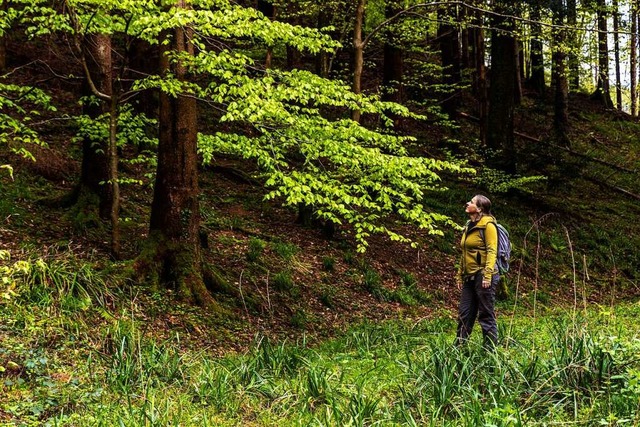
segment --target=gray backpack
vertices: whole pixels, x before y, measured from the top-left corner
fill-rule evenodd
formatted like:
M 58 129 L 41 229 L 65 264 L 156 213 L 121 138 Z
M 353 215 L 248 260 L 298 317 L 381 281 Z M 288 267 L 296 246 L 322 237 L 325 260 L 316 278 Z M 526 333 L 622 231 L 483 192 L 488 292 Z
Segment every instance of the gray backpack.
M 504 226 L 496 222 L 489 222 L 496 225 L 498 237 L 498 244 L 496 265 L 498 269 L 499 274 L 502 275 L 506 274 L 509 270 L 509 264 L 512 246 L 510 240 L 509 233 Z M 480 233 L 483 240 L 485 240 L 484 229 L 479 229 Z

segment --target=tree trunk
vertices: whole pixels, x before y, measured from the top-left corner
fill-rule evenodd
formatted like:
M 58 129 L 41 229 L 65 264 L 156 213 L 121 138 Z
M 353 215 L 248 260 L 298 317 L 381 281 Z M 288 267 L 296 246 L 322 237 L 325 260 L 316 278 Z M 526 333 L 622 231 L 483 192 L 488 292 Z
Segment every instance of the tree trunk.
M 638 38 L 637 33 L 638 26 L 637 25 L 638 14 L 635 2 L 632 2 L 630 14 L 631 18 L 630 54 L 630 93 L 631 103 L 630 110 L 633 117 L 637 116 L 637 48 L 638 50 L 637 42 Z
M 275 18 L 275 9 L 274 5 L 270 2 L 263 0 L 257 0 L 256 9 L 268 18 L 273 19 Z M 273 47 L 268 45 L 267 50 L 265 57 L 265 68 L 267 69 L 271 68 L 272 64 L 273 54 Z
M 459 22 L 466 23 L 462 26 L 460 34 L 461 40 L 461 56 L 460 61 L 462 70 L 466 70 L 470 68 L 472 63 L 470 45 L 471 38 L 470 29 L 469 25 L 467 24 L 469 17 L 469 11 L 467 7 L 460 7 L 458 14 L 459 18 Z
M 354 93 L 359 94 L 362 92 L 361 83 L 364 64 L 364 46 L 362 34 L 364 20 L 364 16 L 366 4 L 366 0 L 358 0 L 356 11 L 353 38 L 354 59 L 353 62 L 353 84 L 352 89 Z M 352 111 L 352 119 L 357 122 L 360 122 L 361 112 L 357 109 Z
M 515 44 L 515 57 L 516 71 L 515 76 L 514 99 L 514 104 L 517 106 L 521 105 L 523 93 L 522 90 L 522 82 L 524 79 L 523 75 L 524 69 L 524 56 L 522 52 L 522 43 L 516 39 Z
M 480 120 L 480 126 L 479 139 L 484 146 L 487 140 L 487 126 L 488 106 L 487 85 L 485 59 L 485 48 L 483 16 L 483 10 L 479 9 L 474 12 L 472 20 L 473 26 L 470 30 L 470 42 L 472 49 L 473 72 L 472 77 L 472 88 L 477 100 L 478 110 L 478 116 Z
M 618 4 L 618 0 L 613 0 L 612 6 L 613 8 L 613 16 L 614 38 L 614 53 L 615 63 L 616 85 L 616 106 L 618 110 L 622 111 L 622 93 L 621 80 L 620 57 L 619 31 L 620 19 Z
M 151 280 L 163 286 L 175 289 L 181 298 L 204 305 L 212 304 L 213 300 L 204 283 L 199 234 L 200 220 L 197 151 L 197 114 L 195 97 L 181 95 L 173 96 L 163 92 L 160 96 L 159 115 L 159 139 L 157 169 L 151 213 L 149 238 L 145 250 L 138 259 L 137 269 L 151 274 Z M 168 46 L 164 48 L 180 53 L 193 52 L 188 38 L 188 29 L 180 27 L 174 30 Z M 187 80 L 186 68 L 180 63 L 169 63 L 165 50 L 160 57 L 161 68 L 165 73 L 169 72 L 181 80 Z M 185 0 L 177 0 L 178 7 L 185 7 Z
M 516 155 L 514 143 L 514 118 L 516 81 L 518 69 L 516 62 L 517 58 L 516 41 L 514 35 L 514 21 L 506 16 L 514 14 L 509 7 L 508 0 L 501 0 L 495 3 L 495 14 L 491 19 L 492 35 L 491 42 L 491 71 L 489 97 L 489 107 L 487 123 L 487 146 L 496 152 L 495 156 L 489 160 L 490 165 L 514 174 L 516 170 Z
M 383 95 L 384 100 L 401 103 L 403 99 L 403 51 L 398 42 L 394 34 L 394 30 L 390 29 L 386 31 L 384 50 L 383 80 L 382 84 L 384 88 Z M 396 1 L 392 0 L 388 0 L 385 6 L 385 18 L 388 19 L 392 17 L 402 10 Z
M 0 73 L 6 69 L 7 63 L 6 37 L 6 32 L 4 35 L 0 35 Z M 3 1 L 0 7 L 0 15 L 8 10 L 8 1 Z
M 442 81 L 446 88 L 446 97 L 441 104 L 443 109 L 451 118 L 455 117 L 460 102 L 461 64 L 461 56 L 458 29 L 456 24 L 457 20 L 457 13 L 455 5 L 443 5 L 438 11 L 439 24 L 438 31 L 438 39 L 440 43 L 442 74 Z
M 99 218 L 107 220 L 111 215 L 111 207 L 114 201 L 113 187 L 109 184 L 110 168 L 108 141 L 85 137 L 82 142 L 82 151 L 81 172 L 74 202 L 84 205 L 82 209 L 91 209 L 91 199 L 97 199 Z M 87 66 L 92 84 L 99 92 L 111 97 L 113 92 L 112 83 L 111 37 L 105 35 L 93 34 L 85 37 L 85 45 Z M 110 113 L 111 105 L 102 99 L 97 102 L 86 102 L 82 105 L 83 114 L 95 119 L 104 114 Z M 83 96 L 95 96 L 89 80 L 85 78 L 82 88 Z
M 569 125 L 568 116 L 568 88 L 567 67 L 565 18 L 566 12 L 565 7 L 562 3 L 562 0 L 552 0 L 553 22 L 553 66 L 555 91 L 554 102 L 554 129 L 558 142 L 564 145 L 569 145 L 568 130 Z
M 539 97 L 543 97 L 545 93 L 546 87 L 544 71 L 544 62 L 542 36 L 541 15 L 540 3 L 534 0 L 531 4 L 530 15 L 531 21 L 530 58 L 530 76 L 527 82 L 527 86 Z
M 120 259 L 120 231 L 119 222 L 120 196 L 118 170 L 117 132 L 118 112 L 119 98 L 113 93 L 110 100 L 109 125 L 109 135 L 108 150 L 109 166 L 108 168 L 109 184 L 111 188 L 112 201 L 109 213 L 111 224 L 111 252 L 115 259 Z
M 133 79 L 143 78 L 157 73 L 158 55 L 158 48 L 143 40 L 135 39 L 131 43 L 131 47 L 128 54 L 130 73 Z M 137 97 L 137 101 L 133 104 L 136 111 L 143 114 L 149 118 L 158 118 L 158 94 L 156 90 L 143 90 Z
M 324 78 L 329 78 L 329 71 L 330 57 L 328 52 L 322 50 L 317 54 L 316 61 L 316 74 Z M 324 9 L 319 11 L 318 16 L 318 29 L 324 28 L 330 25 L 329 15 Z
M 567 8 L 567 22 L 569 29 L 567 33 L 567 42 L 570 49 L 568 57 L 569 69 L 570 67 L 569 75 L 570 85 L 573 90 L 577 91 L 580 86 L 580 66 L 578 53 L 580 50 L 580 46 L 578 46 L 577 37 L 577 4 L 576 0 L 567 0 L 566 4 Z
M 597 87 L 596 91 L 592 94 L 592 98 L 598 100 L 607 108 L 612 108 L 613 104 L 610 93 L 610 82 L 608 74 L 609 70 L 608 52 L 608 31 L 605 0 L 597 0 L 597 12 L 598 40 L 598 72 Z

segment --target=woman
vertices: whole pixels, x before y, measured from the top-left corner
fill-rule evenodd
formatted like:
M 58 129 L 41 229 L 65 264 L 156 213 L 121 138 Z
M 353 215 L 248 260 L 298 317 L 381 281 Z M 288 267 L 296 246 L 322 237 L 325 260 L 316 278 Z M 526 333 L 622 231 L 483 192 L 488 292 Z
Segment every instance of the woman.
M 476 195 L 466 205 L 466 212 L 470 217 L 464 229 L 461 241 L 462 254 L 458 278 L 458 287 L 461 291 L 456 344 L 462 344 L 467 341 L 477 317 L 477 319 L 482 329 L 485 347 L 494 347 L 497 343 L 498 336 L 496 318 L 494 309 L 496 286 L 499 279 L 497 272 L 496 263 L 498 243 L 498 235 L 496 221 L 491 212 L 491 202 L 486 196 Z

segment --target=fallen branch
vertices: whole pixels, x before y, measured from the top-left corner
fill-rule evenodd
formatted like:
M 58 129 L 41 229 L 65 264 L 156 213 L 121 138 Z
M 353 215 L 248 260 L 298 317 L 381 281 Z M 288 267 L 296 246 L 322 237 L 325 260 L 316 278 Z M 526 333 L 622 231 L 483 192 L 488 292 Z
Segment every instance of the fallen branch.
M 610 167 L 619 171 L 636 174 L 638 171 L 627 168 L 587 155 L 575 151 L 567 147 L 560 146 L 544 140 L 530 136 L 520 132 L 514 131 L 514 135 L 529 141 L 547 145 L 551 147 L 565 151 L 573 155 L 589 161 L 601 164 Z M 481 119 L 461 111 L 458 115 L 471 121 L 479 123 Z M 592 139 L 597 140 L 592 135 Z
M 596 178 L 587 175 L 581 174 L 581 177 L 587 180 L 596 184 L 625 195 L 640 201 L 640 195 L 636 194 L 624 189 L 619 187 L 600 180 Z

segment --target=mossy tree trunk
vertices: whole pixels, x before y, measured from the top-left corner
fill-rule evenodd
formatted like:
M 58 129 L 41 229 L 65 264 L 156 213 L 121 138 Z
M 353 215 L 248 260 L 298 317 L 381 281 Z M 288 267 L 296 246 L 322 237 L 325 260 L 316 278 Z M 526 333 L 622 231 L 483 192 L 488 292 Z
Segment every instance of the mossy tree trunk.
M 184 300 L 207 306 L 214 302 L 204 283 L 199 233 L 200 219 L 197 152 L 197 108 L 195 99 L 187 95 L 172 96 L 161 92 L 159 106 L 159 139 L 157 169 L 151 213 L 149 237 L 145 251 L 138 259 L 137 267 L 149 274 L 159 285 L 175 289 L 179 296 Z M 177 53 L 192 52 L 192 47 L 189 41 L 188 29 L 176 28 L 171 35 L 170 42 L 167 48 Z M 166 52 L 162 52 L 160 61 L 163 72 L 172 74 L 181 80 L 188 80 L 187 71 L 182 64 L 168 61 Z M 181 7 L 185 7 L 185 0 L 180 0 L 176 3 Z

